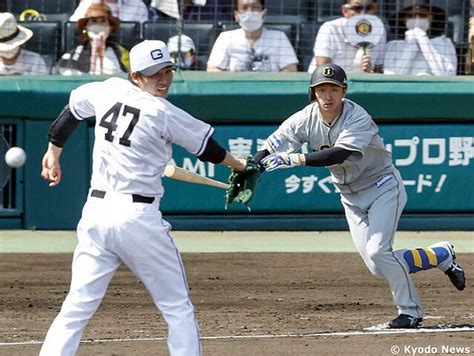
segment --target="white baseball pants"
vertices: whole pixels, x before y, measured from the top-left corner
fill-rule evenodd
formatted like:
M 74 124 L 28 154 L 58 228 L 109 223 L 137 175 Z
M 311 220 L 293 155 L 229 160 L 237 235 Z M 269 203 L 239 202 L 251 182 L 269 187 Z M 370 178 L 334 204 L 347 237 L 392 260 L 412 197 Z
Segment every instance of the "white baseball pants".
M 171 226 L 162 219 L 158 199 L 151 204 L 141 203 L 132 203 L 132 195 L 107 192 L 104 198 L 89 197 L 84 207 L 81 219 L 77 227 L 78 244 L 75 250 L 72 265 L 72 276 L 70 290 L 63 304 L 60 312 L 49 329 L 40 354 L 44 356 L 74 355 L 78 348 L 82 334 L 88 322 L 99 306 L 105 294 L 110 281 L 122 262 L 144 283 L 156 306 L 161 312 L 168 326 L 168 347 L 171 356 L 190 356 L 201 355 L 201 346 L 199 338 L 199 330 L 193 306 L 189 298 L 187 282 L 181 257 L 170 234 Z

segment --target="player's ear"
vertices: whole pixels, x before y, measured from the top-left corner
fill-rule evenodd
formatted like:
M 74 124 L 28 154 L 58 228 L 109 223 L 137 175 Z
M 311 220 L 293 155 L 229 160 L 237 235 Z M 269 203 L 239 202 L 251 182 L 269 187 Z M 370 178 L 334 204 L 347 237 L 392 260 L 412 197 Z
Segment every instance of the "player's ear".
M 133 81 L 131 82 L 137 85 L 139 84 L 139 73 L 137 72 L 130 72 L 129 75 L 130 81 Z

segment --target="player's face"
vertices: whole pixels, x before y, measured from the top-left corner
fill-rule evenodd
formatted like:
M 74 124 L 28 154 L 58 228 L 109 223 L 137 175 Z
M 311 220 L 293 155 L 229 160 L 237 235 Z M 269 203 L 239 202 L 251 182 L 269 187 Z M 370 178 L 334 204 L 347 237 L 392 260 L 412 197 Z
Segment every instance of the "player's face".
M 160 71 L 155 74 L 151 76 L 136 76 L 136 82 L 139 87 L 144 90 L 155 96 L 166 98 L 173 79 L 173 71 L 171 66 L 159 70 Z
M 344 98 L 346 91 L 343 87 L 334 84 L 326 83 L 317 86 L 313 88 L 319 108 L 320 112 L 324 119 L 334 119 L 339 113 L 342 107 L 342 99 Z

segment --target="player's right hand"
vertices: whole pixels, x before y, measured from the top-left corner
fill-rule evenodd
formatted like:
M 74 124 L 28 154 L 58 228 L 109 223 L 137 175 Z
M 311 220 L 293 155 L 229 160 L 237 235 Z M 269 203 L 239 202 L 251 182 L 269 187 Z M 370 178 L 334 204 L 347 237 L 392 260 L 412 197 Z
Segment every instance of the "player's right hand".
M 51 144 L 43 157 L 42 162 L 42 170 L 41 174 L 42 178 L 50 182 L 49 186 L 55 186 L 59 184 L 61 180 L 61 174 L 62 176 L 61 168 L 59 160 L 62 150 L 63 149 Z

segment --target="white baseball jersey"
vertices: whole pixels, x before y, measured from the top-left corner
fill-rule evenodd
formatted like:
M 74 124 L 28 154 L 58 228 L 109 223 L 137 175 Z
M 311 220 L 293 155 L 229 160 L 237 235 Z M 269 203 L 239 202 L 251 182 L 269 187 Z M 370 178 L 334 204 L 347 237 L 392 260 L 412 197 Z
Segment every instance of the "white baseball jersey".
M 330 125 L 324 122 L 320 116 L 317 103 L 312 103 L 290 117 L 266 140 L 265 148 L 272 152 L 298 152 L 303 144 L 307 142 L 314 152 L 333 147 L 340 147 L 354 152 L 342 163 L 327 167 L 331 173 L 334 185 L 342 192 L 356 192 L 366 188 L 388 174 L 392 173 L 394 169 L 391 154 L 385 147 L 381 138 L 378 134 L 378 128 L 368 113 L 359 105 L 348 99 L 343 99 L 343 111 Z
M 319 56 L 331 58 L 333 63 L 339 65 L 347 72 L 358 70 L 360 66 L 360 58 L 358 63 L 354 63 L 358 49 L 347 41 L 344 33 L 344 29 L 348 20 L 347 18 L 343 17 L 334 20 L 325 22 L 320 28 L 316 37 L 313 50 L 315 56 Z M 386 40 L 385 33 L 379 44 L 368 50 L 371 57 L 371 61 L 373 65 L 382 65 Z M 316 62 L 314 56 L 307 71 L 311 74 L 316 67 Z
M 298 60 L 291 44 L 284 32 L 276 30 L 271 30 L 263 28 L 261 36 L 252 46 L 245 37 L 245 31 L 240 29 L 222 32 L 217 39 L 212 50 L 208 61 L 208 65 L 231 71 L 270 71 L 277 72 L 291 64 L 297 64 Z
M 209 125 L 195 118 L 172 104 L 166 99 L 154 96 L 142 90 L 127 80 L 118 78 L 111 78 L 105 81 L 85 84 L 71 92 L 69 104 L 71 112 L 79 120 L 92 116 L 96 116 L 95 139 L 93 154 L 93 171 L 91 181 L 91 187 L 98 190 L 135 194 L 160 198 L 163 194 L 161 179 L 165 167 L 172 157 L 172 143 L 179 145 L 191 153 L 198 156 L 203 152 L 214 129 Z
M 71 287 L 59 313 L 48 331 L 40 355 L 74 355 L 78 349 L 81 337 L 87 323 L 99 306 L 113 276 L 123 262 L 143 283 L 168 326 L 168 342 L 169 354 L 173 356 L 201 356 L 199 329 L 189 295 L 187 282 L 182 260 L 170 233 L 172 227 L 163 218 L 159 209 L 160 197 L 164 194 L 160 179 L 165 166 L 171 158 L 172 143 L 176 143 L 195 155 L 202 154 L 213 131 L 209 125 L 196 119 L 169 103 L 166 99 L 153 96 L 124 79 L 112 78 L 105 81 L 82 85 L 71 93 L 69 107 L 74 116 L 79 120 L 92 116 L 96 117 L 93 169 L 90 193 L 82 212 L 82 216 L 77 228 L 78 243 L 75 250 L 72 265 Z

